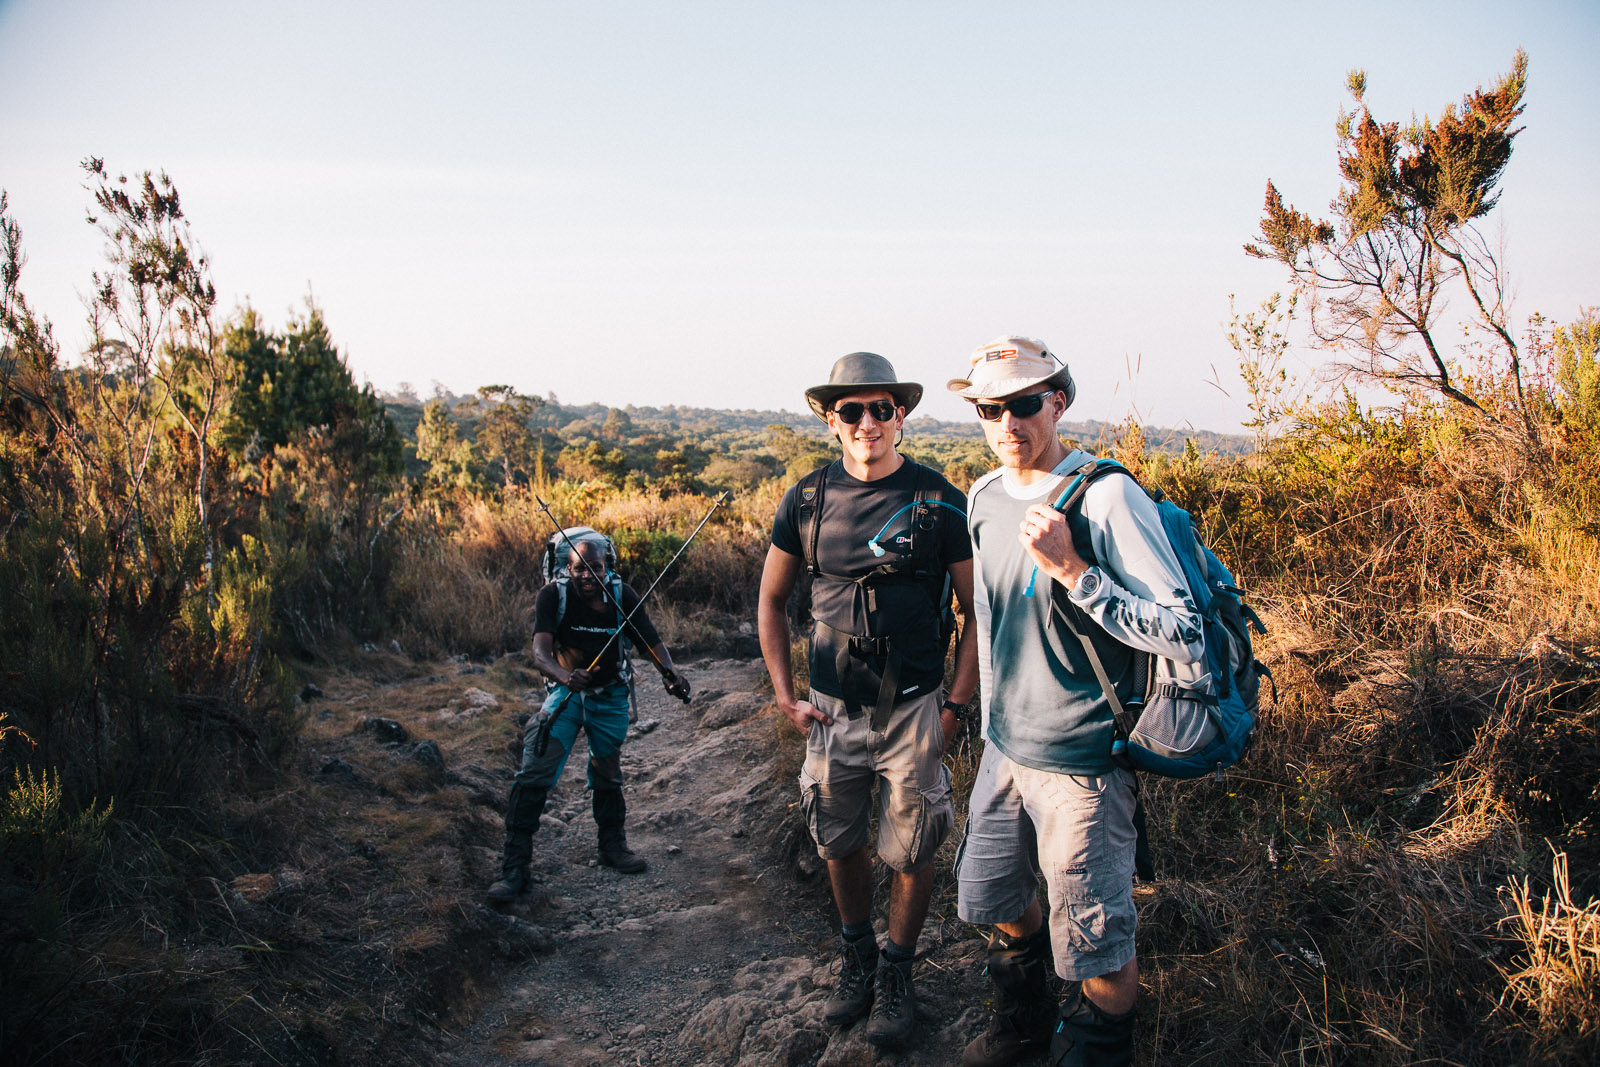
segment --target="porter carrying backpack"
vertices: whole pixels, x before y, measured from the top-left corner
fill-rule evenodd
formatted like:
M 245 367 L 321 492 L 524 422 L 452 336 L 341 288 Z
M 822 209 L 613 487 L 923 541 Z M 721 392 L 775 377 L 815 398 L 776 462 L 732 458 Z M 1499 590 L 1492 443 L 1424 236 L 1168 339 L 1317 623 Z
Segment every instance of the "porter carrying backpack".
M 618 554 L 614 544 L 609 537 L 589 526 L 574 526 L 551 534 L 540 554 L 540 576 L 544 583 L 556 585 L 557 592 L 556 624 L 558 628 L 565 617 L 569 585 L 571 580 L 569 560 L 572 548 L 589 541 L 599 543 L 607 570 L 611 600 L 618 608 L 617 626 L 621 629 L 624 620 L 620 611 L 622 584 L 618 569 Z M 635 681 L 632 666 L 630 643 L 625 633 L 618 637 L 619 673 L 629 690 L 630 704 L 630 718 L 636 717 Z
M 1190 515 L 1158 491 L 1148 492 L 1157 507 L 1166 536 L 1180 564 L 1201 623 L 1205 655 L 1198 665 L 1179 664 L 1149 653 L 1135 654 L 1136 695 L 1125 703 L 1119 699 L 1096 650 L 1060 600 L 1053 600 L 1053 612 L 1079 637 L 1114 712 L 1117 727 L 1112 756 L 1124 766 L 1173 778 L 1194 778 L 1221 772 L 1242 758 L 1255 734 L 1262 676 L 1270 678 L 1270 671 L 1254 657 L 1250 628 L 1266 632 L 1257 614 L 1243 603 L 1233 576 L 1201 539 Z M 1079 505 L 1087 487 L 1100 477 L 1117 474 L 1133 477 L 1122 465 L 1110 460 L 1095 460 L 1081 469 L 1053 506 L 1066 515 Z

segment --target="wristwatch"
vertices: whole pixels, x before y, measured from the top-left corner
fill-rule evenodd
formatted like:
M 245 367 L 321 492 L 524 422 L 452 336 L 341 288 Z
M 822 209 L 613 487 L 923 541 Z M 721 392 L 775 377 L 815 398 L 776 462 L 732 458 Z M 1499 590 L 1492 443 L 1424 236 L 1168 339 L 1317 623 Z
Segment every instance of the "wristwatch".
M 1098 590 L 1101 580 L 1099 573 L 1092 568 L 1083 572 L 1079 577 L 1072 592 L 1074 597 L 1080 599 L 1086 599 L 1093 596 Z
M 970 705 L 970 700 L 966 703 L 960 703 L 947 699 L 942 706 L 943 710 L 949 711 L 959 720 L 966 720 L 968 709 Z

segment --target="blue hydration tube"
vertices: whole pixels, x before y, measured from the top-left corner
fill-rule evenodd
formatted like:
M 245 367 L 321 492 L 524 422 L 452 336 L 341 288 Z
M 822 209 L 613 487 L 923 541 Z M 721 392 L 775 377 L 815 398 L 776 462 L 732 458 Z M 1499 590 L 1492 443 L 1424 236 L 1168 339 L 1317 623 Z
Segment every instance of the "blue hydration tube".
M 866 543 L 876 558 L 885 555 L 886 550 L 881 547 L 879 540 L 900 515 L 921 503 L 942 506 L 966 519 L 966 513 L 961 509 L 944 501 L 933 499 L 929 499 L 921 501 L 913 501 L 895 512 L 875 536 Z
M 1068 500 L 1086 476 L 1080 473 L 1060 495 L 1052 506 L 1056 511 L 1062 511 Z M 1031 598 L 1038 572 L 1037 564 L 1031 572 L 1029 580 L 1023 595 Z

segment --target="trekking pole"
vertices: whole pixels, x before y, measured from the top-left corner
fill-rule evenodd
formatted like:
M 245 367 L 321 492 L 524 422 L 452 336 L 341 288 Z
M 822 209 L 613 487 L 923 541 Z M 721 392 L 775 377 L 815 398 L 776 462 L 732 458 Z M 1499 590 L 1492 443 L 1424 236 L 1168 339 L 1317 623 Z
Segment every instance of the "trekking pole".
M 620 603 L 586 558 L 576 547 L 548 506 L 541 498 L 535 495 L 536 502 L 568 548 L 569 553 L 576 555 L 587 572 L 597 583 L 622 618 L 622 622 L 610 636 L 586 669 L 593 672 L 614 641 L 618 640 L 662 579 L 692 542 L 714 512 L 726 502 L 730 494 L 725 491 L 719 496 L 691 534 L 640 598 L 633 611 L 625 614 Z M 564 699 L 552 709 L 537 728 L 534 751 L 536 756 L 543 757 L 555 719 L 565 707 Z M 665 675 L 676 678 L 676 672 L 664 666 L 652 648 L 646 646 L 645 651 L 655 665 Z M 688 697 L 680 697 L 686 704 Z
M 567 547 L 570 554 L 576 556 L 589 575 L 600 587 L 606 599 L 615 609 L 622 622 L 595 656 L 586 669 L 590 672 L 597 667 L 601 659 L 610 648 L 612 642 L 618 639 L 638 608 L 632 613 L 626 612 L 609 586 L 599 575 L 583 554 L 579 551 L 542 498 L 535 495 L 535 500 Z M 658 668 L 665 673 L 672 673 L 660 661 L 652 649 L 646 647 L 645 651 Z M 642 606 L 644 597 L 639 599 Z M 652 583 L 651 592 L 656 587 Z
M 725 491 L 714 500 L 712 506 L 682 545 L 659 573 L 648 589 L 641 595 L 639 603 L 634 609 L 635 613 L 649 597 L 662 579 L 695 538 L 714 512 L 726 502 L 729 497 L 729 492 Z

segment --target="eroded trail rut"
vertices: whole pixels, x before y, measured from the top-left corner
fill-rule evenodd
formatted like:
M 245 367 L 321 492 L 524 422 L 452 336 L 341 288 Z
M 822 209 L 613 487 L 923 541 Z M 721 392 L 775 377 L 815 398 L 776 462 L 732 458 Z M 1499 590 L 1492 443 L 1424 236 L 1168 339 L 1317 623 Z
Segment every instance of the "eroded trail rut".
M 792 775 L 774 771 L 778 737 L 772 713 L 763 714 L 757 662 L 717 661 L 687 665 L 697 693 L 689 708 L 665 695 L 651 671 L 640 681 L 638 721 L 623 752 L 630 845 L 651 863 L 648 872 L 629 876 L 598 865 L 583 771 L 586 749 L 580 740 L 535 839 L 534 891 L 506 911 L 501 921 L 536 951 L 507 969 L 477 1018 L 436 1049 L 438 1062 L 463 1067 L 519 1065 L 848 1065 L 880 1062 L 937 1067 L 959 1063 L 961 1046 L 982 1026 L 981 946 L 964 924 L 931 916 L 920 947 L 930 955 L 918 967 L 922 1030 L 913 1048 L 886 1054 L 864 1043 L 862 1023 L 841 1032 L 821 1021 L 823 1004 L 832 986 L 834 933 L 826 890 L 818 879 L 797 878 L 790 859 L 795 853 Z

